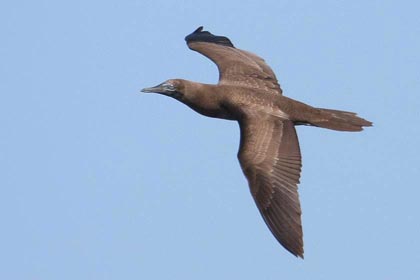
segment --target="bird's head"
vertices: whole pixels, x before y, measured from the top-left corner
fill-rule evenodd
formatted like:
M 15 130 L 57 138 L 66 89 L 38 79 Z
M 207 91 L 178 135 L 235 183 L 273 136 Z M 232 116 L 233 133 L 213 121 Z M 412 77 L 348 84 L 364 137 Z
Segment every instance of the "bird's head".
M 147 93 L 157 93 L 169 96 L 174 98 L 179 99 L 183 96 L 183 92 L 184 86 L 182 80 L 176 79 L 170 79 L 156 86 L 147 88 L 144 88 L 140 91 Z

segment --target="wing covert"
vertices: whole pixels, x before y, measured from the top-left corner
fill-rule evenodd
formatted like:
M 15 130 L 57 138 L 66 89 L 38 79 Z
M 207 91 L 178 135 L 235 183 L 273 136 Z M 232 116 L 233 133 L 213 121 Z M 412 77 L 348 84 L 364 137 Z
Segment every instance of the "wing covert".
M 202 26 L 186 37 L 187 44 L 189 48 L 200 53 L 210 59 L 217 65 L 219 72 L 219 84 L 234 85 L 241 86 L 270 91 L 282 94 L 282 91 L 275 75 L 272 70 L 263 59 L 253 53 L 235 48 L 229 39 L 223 36 L 216 36 L 207 31 L 202 31 Z

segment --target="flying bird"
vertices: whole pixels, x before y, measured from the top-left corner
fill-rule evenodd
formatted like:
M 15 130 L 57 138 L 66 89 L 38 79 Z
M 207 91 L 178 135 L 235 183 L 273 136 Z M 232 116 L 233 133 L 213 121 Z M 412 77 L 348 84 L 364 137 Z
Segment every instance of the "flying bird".
M 185 104 L 200 114 L 210 117 L 238 121 L 240 128 L 240 141 L 238 157 L 242 170 L 248 181 L 251 194 L 265 222 L 279 243 L 293 255 L 303 258 L 303 236 L 301 220 L 301 209 L 298 192 L 298 186 L 301 170 L 301 154 L 295 126 L 300 125 L 312 126 L 341 131 L 360 131 L 373 124 L 351 112 L 328 109 L 316 108 L 284 96 L 274 73 L 262 58 L 250 52 L 236 48 L 227 37 L 214 35 L 207 31 L 203 31 L 203 26 L 184 38 L 189 48 L 207 57 L 217 65 L 219 72 L 219 84 L 204 84 L 181 79 L 170 79 L 154 87 L 144 88 L 142 92 L 162 94 L 173 98 Z

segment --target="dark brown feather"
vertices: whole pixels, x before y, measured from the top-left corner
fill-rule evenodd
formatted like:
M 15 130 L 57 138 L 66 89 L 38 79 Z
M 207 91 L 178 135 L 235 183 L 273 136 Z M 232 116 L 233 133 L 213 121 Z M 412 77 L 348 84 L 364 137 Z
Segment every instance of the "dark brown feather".
M 240 122 L 241 134 L 241 142 L 238 157 L 242 168 L 248 180 L 251 192 L 260 212 L 271 231 L 278 241 L 289 251 L 296 256 L 303 257 L 303 238 L 301 222 L 301 209 L 297 190 L 301 169 L 301 155 L 295 128 L 291 121 L 268 117 L 247 118 Z
M 219 72 L 219 84 L 240 86 L 262 90 L 271 91 L 279 94 L 283 93 L 275 75 L 271 68 L 267 65 L 263 59 L 252 53 L 228 46 L 224 45 L 207 42 L 192 41 L 188 43 L 189 48 L 202 54 L 210 59 L 217 65 Z

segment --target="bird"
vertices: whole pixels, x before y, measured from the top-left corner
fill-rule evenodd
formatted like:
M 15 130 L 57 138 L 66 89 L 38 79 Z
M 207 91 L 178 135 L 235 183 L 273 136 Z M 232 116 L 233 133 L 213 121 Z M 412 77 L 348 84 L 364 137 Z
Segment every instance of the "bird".
M 298 191 L 298 186 L 301 174 L 302 158 L 295 126 L 302 125 L 324 128 L 339 131 L 357 132 L 366 127 L 372 126 L 372 122 L 365 120 L 352 112 L 329 109 L 317 108 L 284 96 L 275 74 L 265 60 L 253 53 L 235 47 L 229 38 L 210 33 L 201 26 L 185 38 L 188 47 L 213 61 L 218 67 L 219 79 L 217 84 L 207 84 L 189 81 L 184 79 L 170 79 L 156 86 L 142 89 L 143 93 L 155 93 L 171 97 L 183 103 L 198 113 L 208 117 L 237 121 L 240 129 L 240 142 L 237 156 L 242 170 L 247 180 L 251 194 L 262 217 L 272 234 L 284 248 L 296 257 L 304 258 L 303 232 L 301 218 L 302 214 Z

